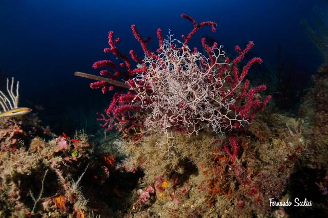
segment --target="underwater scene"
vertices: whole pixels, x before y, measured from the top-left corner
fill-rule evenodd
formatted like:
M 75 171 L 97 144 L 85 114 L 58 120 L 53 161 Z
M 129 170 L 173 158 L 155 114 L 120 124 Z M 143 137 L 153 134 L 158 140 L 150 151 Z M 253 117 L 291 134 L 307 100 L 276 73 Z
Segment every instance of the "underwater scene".
M 328 217 L 328 0 L 229 0 L 166 0 L 94 0 L 19 1 L 0 0 L 0 218 L 42 217 L 47 218 L 150 218 L 253 218 L 260 217 L 277 218 L 298 217 L 315 218 Z

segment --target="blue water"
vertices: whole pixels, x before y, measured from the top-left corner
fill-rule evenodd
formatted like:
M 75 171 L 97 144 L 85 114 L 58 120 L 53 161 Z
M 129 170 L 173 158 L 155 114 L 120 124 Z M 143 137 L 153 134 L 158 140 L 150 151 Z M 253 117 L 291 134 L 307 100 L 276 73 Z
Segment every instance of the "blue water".
M 13 0 L 0 0 L 0 68 L 8 76 L 13 76 L 21 81 L 21 105 L 32 107 L 39 104 L 45 108 L 38 113 L 45 118 L 45 122 L 59 129 L 68 128 L 83 128 L 87 126 L 91 115 L 96 119 L 95 111 L 102 111 L 110 101 L 110 95 L 102 95 L 100 91 L 88 89 L 89 80 L 74 77 L 74 71 L 81 71 L 98 75 L 98 71 L 91 69 L 92 64 L 96 61 L 113 57 L 103 53 L 103 48 L 107 46 L 107 34 L 111 29 L 122 40 L 119 46 L 120 51 L 127 53 L 131 49 L 142 55 L 140 46 L 131 33 L 131 24 L 136 24 L 141 35 L 145 37 L 156 36 L 156 29 L 160 27 L 165 35 L 169 28 L 178 38 L 183 34 L 187 34 L 193 26 L 187 21 L 179 17 L 182 12 L 194 17 L 198 22 L 210 20 L 218 23 L 217 33 L 212 33 L 208 27 L 203 29 L 191 40 L 191 46 L 201 47 L 200 41 L 201 35 L 209 35 L 216 39 L 231 52 L 236 44 L 242 45 L 251 40 L 255 42 L 253 54 L 262 57 L 266 63 L 275 66 L 277 46 L 280 46 L 283 56 L 292 59 L 301 69 L 307 69 L 308 74 L 315 74 L 317 67 L 323 62 L 319 52 L 308 38 L 301 23 L 302 18 L 313 24 L 313 13 L 317 14 L 324 20 L 328 20 L 328 2 L 323 0 L 268 0 L 264 1 L 252 0 L 183 0 L 177 1 L 141 0 L 137 1 L 127 0 L 58 0 L 54 1 L 38 0 L 25 1 Z M 149 47 L 155 49 L 158 44 L 155 37 Z M 65 119 L 65 125 L 59 123 L 63 122 L 60 118 Z M 73 127 L 66 126 L 70 121 Z

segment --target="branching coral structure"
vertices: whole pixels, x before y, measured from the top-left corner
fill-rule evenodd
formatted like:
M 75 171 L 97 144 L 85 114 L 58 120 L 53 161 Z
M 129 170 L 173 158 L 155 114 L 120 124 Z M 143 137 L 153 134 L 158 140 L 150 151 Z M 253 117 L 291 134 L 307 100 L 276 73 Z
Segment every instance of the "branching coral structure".
M 259 58 L 253 59 L 243 71 L 240 75 L 235 65 L 241 60 L 241 58 L 253 45 L 252 41 L 244 51 L 240 51 L 240 57 L 232 63 L 225 57 L 221 47 L 217 48 L 215 44 L 211 49 L 203 44 L 207 49 L 209 58 L 196 51 L 192 51 L 187 47 L 176 48 L 175 42 L 182 45 L 182 42 L 172 39 L 170 35 L 168 40 L 164 40 L 161 50 L 158 54 L 159 58 L 145 57 L 144 62 L 147 67 L 147 73 L 139 75 L 134 80 L 133 88 L 137 93 L 135 98 L 141 102 L 141 107 L 151 113 L 146 119 L 145 124 L 148 129 L 161 130 L 165 132 L 170 129 L 175 129 L 182 130 L 189 134 L 197 133 L 201 128 L 210 127 L 215 133 L 223 133 L 229 130 L 242 127 L 250 122 L 257 111 L 261 110 L 268 101 L 270 96 L 262 104 L 255 95 L 258 91 L 266 89 L 264 85 L 248 91 L 249 80 L 242 85 L 242 80 L 244 79 L 250 65 L 256 62 L 262 62 Z
M 18 116 L 27 114 L 32 111 L 31 110 L 30 108 L 20 108 L 18 107 L 19 99 L 19 83 L 18 81 L 15 85 L 15 82 L 13 77 L 10 83 L 8 78 L 7 81 L 7 95 L 3 92 L 0 89 L 0 118 L 3 117 L 7 117 Z M 16 89 L 16 94 L 14 91 L 14 85 Z
M 9 83 L 9 79 L 7 79 L 7 88 L 8 96 L 6 96 L 1 90 L 0 93 L 0 105 L 2 109 L 1 111 L 0 109 L 0 114 L 1 112 L 5 112 L 7 111 L 18 107 L 19 97 L 19 82 L 17 82 L 16 87 L 16 95 L 13 90 L 14 88 L 14 78 L 12 78 L 12 80 L 10 84 Z
M 143 59 L 138 58 L 134 50 L 130 51 L 131 58 L 139 64 L 133 69 L 128 57 L 118 51 L 116 45 L 120 40 L 119 38 L 113 39 L 113 32 L 109 33 L 109 48 L 103 49 L 107 53 L 111 53 L 124 61 L 118 65 L 127 73 L 122 73 L 114 62 L 108 60 L 104 60 L 94 63 L 94 68 L 111 67 L 115 73 L 103 70 L 99 73 L 111 79 L 117 79 L 121 78 L 130 86 L 130 90 L 125 94 L 121 89 L 116 92 L 110 105 L 100 120 L 106 121 L 103 126 L 109 129 L 115 127 L 121 131 L 128 131 L 133 128 L 140 127 L 163 132 L 170 130 L 178 130 L 188 134 L 196 134 L 205 127 L 210 128 L 217 133 L 222 133 L 235 129 L 239 129 L 251 122 L 255 114 L 263 109 L 272 96 L 269 96 L 262 102 L 258 93 L 266 89 L 265 84 L 254 88 L 249 88 L 250 81 L 244 79 L 253 64 L 263 62 L 260 58 L 256 57 L 250 60 L 239 73 L 238 67 L 247 52 L 253 47 L 254 43 L 250 42 L 243 51 L 238 45 L 235 49 L 239 55 L 231 61 L 225 56 L 221 46 L 216 43 L 211 46 L 207 45 L 203 37 L 202 45 L 207 54 L 199 53 L 196 48 L 192 50 L 188 47 L 188 43 L 192 36 L 202 27 L 209 26 L 215 31 L 216 23 L 210 21 L 206 21 L 199 24 L 190 16 L 184 14 L 180 16 L 193 23 L 193 30 L 186 36 L 182 36 L 183 41 L 176 40 L 170 33 L 167 39 L 163 39 L 161 28 L 156 31 L 160 47 L 154 53 L 148 49 L 147 45 L 151 38 L 143 39 L 138 32 L 134 24 L 132 30 L 135 37 L 140 43 L 145 55 Z M 103 93 L 115 89 L 106 82 L 91 83 L 91 88 L 102 88 Z M 136 112 L 143 114 L 136 118 Z

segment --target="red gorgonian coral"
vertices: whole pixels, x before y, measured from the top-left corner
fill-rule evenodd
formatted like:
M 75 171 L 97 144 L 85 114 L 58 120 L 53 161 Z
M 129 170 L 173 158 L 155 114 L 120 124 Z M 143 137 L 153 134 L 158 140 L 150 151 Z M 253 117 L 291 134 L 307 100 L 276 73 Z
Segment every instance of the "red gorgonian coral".
M 159 42 L 159 48 L 153 53 L 146 47 L 151 38 L 143 39 L 137 31 L 136 27 L 132 24 L 132 30 L 135 37 L 140 43 L 145 55 L 143 59 L 138 58 L 134 51 L 130 51 L 131 58 L 137 63 L 136 67 L 132 68 L 129 58 L 117 50 L 116 45 L 120 40 L 119 38 L 113 39 L 113 32 L 109 32 L 109 42 L 110 48 L 105 48 L 104 52 L 113 54 L 124 61 L 118 67 L 114 62 L 107 60 L 95 62 L 93 68 L 111 67 L 114 72 L 103 70 L 99 73 L 115 80 L 122 78 L 130 88 L 124 95 L 121 87 L 114 95 L 111 104 L 100 119 L 106 122 L 102 125 L 108 129 L 115 127 L 122 131 L 127 131 L 135 126 L 144 127 L 150 130 L 165 132 L 169 130 L 179 130 L 189 134 L 196 134 L 203 128 L 210 128 L 217 133 L 221 133 L 240 128 L 251 122 L 255 114 L 263 109 L 272 96 L 267 96 L 263 103 L 258 92 L 266 89 L 265 84 L 254 88 L 249 88 L 250 81 L 244 79 L 253 63 L 263 63 L 257 56 L 249 61 L 240 72 L 238 67 L 247 52 L 253 47 L 254 43 L 250 42 L 243 51 L 238 45 L 234 48 L 239 54 L 232 62 L 225 55 L 221 47 L 216 42 L 212 46 L 206 45 L 206 39 L 202 38 L 202 45 L 207 55 L 198 52 L 196 48 L 192 50 L 188 47 L 188 43 L 192 36 L 201 28 L 210 25 L 214 33 L 217 23 L 206 21 L 199 24 L 189 16 L 182 13 L 181 17 L 193 23 L 193 30 L 186 36 L 182 36 L 183 41 L 175 40 L 170 33 L 167 39 L 163 39 L 161 28 L 156 31 Z M 102 88 L 103 93 L 114 88 L 105 82 L 91 83 L 91 88 Z M 137 111 L 144 115 L 135 117 Z

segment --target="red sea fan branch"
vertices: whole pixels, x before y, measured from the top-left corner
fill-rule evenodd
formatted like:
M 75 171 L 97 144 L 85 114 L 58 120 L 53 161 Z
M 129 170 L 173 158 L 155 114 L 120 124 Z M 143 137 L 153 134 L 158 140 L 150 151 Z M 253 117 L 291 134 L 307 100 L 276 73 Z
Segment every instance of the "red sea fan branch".
M 223 143 L 223 148 L 224 150 L 227 154 L 231 160 L 233 164 L 236 160 L 238 155 L 239 147 L 237 140 L 237 137 L 233 135 L 230 135 L 230 141 L 229 139 L 231 149 L 229 149 L 226 143 Z
M 130 67 L 131 65 L 129 60 L 127 56 L 119 52 L 116 47 L 116 44 L 120 42 L 120 38 L 116 38 L 114 41 L 113 38 L 114 32 L 112 31 L 110 31 L 108 37 L 109 40 L 108 43 L 110 46 L 110 48 L 105 48 L 104 51 L 106 53 L 111 53 L 120 58 L 124 60 L 125 65 L 123 66 L 129 71 L 130 71 Z
M 146 39 L 145 40 L 143 39 L 142 38 L 138 32 L 135 25 L 132 25 L 131 27 L 133 34 L 135 37 L 140 43 L 143 50 L 148 57 L 151 57 L 157 59 L 159 58 L 156 54 L 152 52 L 148 49 L 147 44 L 151 39 L 151 37 L 149 37 Z
M 157 52 L 161 51 L 161 49 L 163 45 L 163 38 L 161 29 L 159 29 L 161 28 L 157 29 L 157 37 L 159 41 L 159 49 L 158 47 Z
M 202 38 L 202 40 L 201 40 L 203 48 L 204 48 L 209 56 L 209 57 L 211 61 L 211 66 L 212 66 L 216 63 L 216 59 L 214 55 L 213 54 L 214 49 L 216 49 L 218 44 L 215 41 L 211 47 L 206 44 L 206 38 Z
M 107 129 L 115 127 L 123 131 L 136 127 L 141 127 L 147 123 L 147 128 L 154 128 L 158 127 L 165 131 L 169 128 L 183 131 L 191 134 L 201 129 L 204 125 L 212 127 L 215 132 L 219 133 L 240 128 L 253 119 L 254 115 L 265 107 L 272 96 L 268 96 L 262 103 L 257 93 L 266 89 L 265 85 L 249 89 L 249 80 L 243 82 L 251 66 L 256 63 L 262 63 L 261 59 L 257 57 L 253 58 L 244 66 L 240 72 L 238 66 L 246 54 L 255 45 L 251 41 L 243 50 L 238 46 L 234 47 L 239 55 L 231 62 L 226 56 L 221 63 L 223 55 L 216 42 L 212 46 L 206 45 L 206 40 L 202 38 L 202 45 L 207 53 L 209 58 L 199 53 L 195 47 L 192 52 L 187 46 L 189 41 L 198 30 L 205 26 L 210 26 L 214 33 L 217 26 L 216 22 L 206 21 L 198 24 L 192 17 L 182 13 L 181 17 L 193 23 L 193 29 L 185 36 L 181 36 L 184 40 L 179 48 L 168 39 L 164 40 L 161 29 L 157 29 L 158 49 L 154 52 L 150 51 L 148 47 L 151 37 L 143 39 L 137 30 L 135 25 L 131 25 L 132 33 L 139 42 L 147 58 L 142 59 L 138 57 L 134 51 L 130 50 L 130 58 L 139 65 L 132 67 L 129 57 L 118 51 L 116 46 L 120 41 L 119 37 L 114 39 L 114 31 L 109 32 L 108 37 L 109 48 L 104 49 L 104 53 L 111 53 L 122 61 L 118 65 L 110 60 L 103 60 L 95 62 L 93 66 L 96 69 L 108 67 L 114 71 L 102 70 L 100 74 L 113 80 L 122 79 L 128 85 L 120 87 L 131 89 L 126 93 L 122 93 L 122 88 L 114 95 L 111 103 L 100 120 L 105 121 L 104 125 Z M 233 136 L 229 141 L 233 148 L 231 152 L 224 144 L 225 150 L 231 158 L 235 159 L 238 148 L 236 140 Z M 89 85 L 93 88 L 102 88 L 103 93 L 115 89 L 106 82 L 96 82 Z M 138 113 L 138 118 L 133 116 Z
M 193 28 L 191 32 L 187 36 L 182 35 L 182 38 L 185 40 L 183 45 L 186 46 L 193 35 L 201 28 L 205 26 L 211 26 L 212 32 L 214 32 L 216 31 L 217 23 L 210 21 L 205 21 L 198 24 L 197 23 L 192 17 L 185 14 L 181 14 L 181 17 L 188 20 L 193 23 Z

